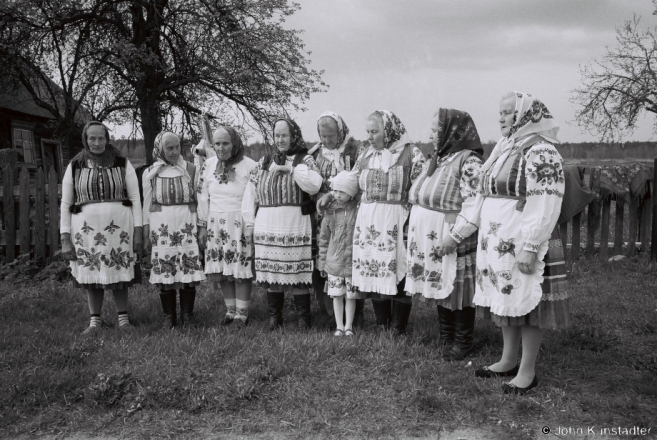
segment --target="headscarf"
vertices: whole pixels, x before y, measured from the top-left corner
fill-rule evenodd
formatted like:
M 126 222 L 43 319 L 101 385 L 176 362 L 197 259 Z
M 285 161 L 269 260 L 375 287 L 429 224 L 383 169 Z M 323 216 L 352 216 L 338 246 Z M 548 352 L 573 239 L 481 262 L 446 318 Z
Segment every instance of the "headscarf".
M 440 108 L 438 114 L 438 129 L 436 135 L 436 148 L 427 172 L 427 176 L 432 176 L 437 167 L 438 159 L 448 154 L 466 150 L 470 150 L 477 151 L 480 155 L 483 152 L 480 139 L 475 125 L 470 115 L 465 112 L 453 109 Z
M 95 166 L 106 167 L 112 167 L 115 163 L 116 157 L 122 157 L 121 152 L 109 143 L 110 139 L 109 134 L 109 129 L 102 123 L 98 121 L 91 121 L 85 125 L 82 131 L 82 142 L 84 149 L 71 159 L 71 163 L 78 162 L 80 166 L 85 167 L 89 162 Z M 87 142 L 87 131 L 92 126 L 101 126 L 105 129 L 106 139 L 106 143 L 104 152 L 100 154 L 92 153 Z
M 529 94 L 514 91 L 515 99 L 514 122 L 511 128 L 508 136 L 502 138 L 498 141 L 489 158 L 482 167 L 481 172 L 486 171 L 492 167 L 493 169 L 491 173 L 494 178 L 501 168 L 506 159 L 510 154 L 517 140 L 521 139 L 533 134 L 540 134 L 550 138 L 553 142 L 558 143 L 556 136 L 559 126 L 549 111 L 543 103 Z
M 352 138 L 350 131 L 342 117 L 335 113 L 330 111 L 326 111 L 317 119 L 317 129 L 319 134 L 320 121 L 325 118 L 331 118 L 336 122 L 338 129 L 337 149 L 331 150 L 327 148 L 322 148 L 325 146 L 320 142 L 315 148 L 320 148 L 320 154 L 335 165 L 335 169 L 339 172 L 344 170 L 345 166 L 344 159 L 344 151 L 346 146 Z
M 180 144 L 180 140 L 178 136 L 171 132 L 164 131 L 158 134 L 155 139 L 152 155 L 154 163 L 145 171 L 142 180 L 149 180 L 158 175 L 168 166 L 172 166 L 182 172 L 183 180 L 188 183 L 192 180 L 187 170 L 187 163 L 180 153 L 177 163 L 172 163 L 167 160 L 164 151 L 165 139 L 173 137 L 177 140 L 178 144 Z
M 229 171 L 235 171 L 233 164 L 240 162 L 244 156 L 244 147 L 241 138 L 235 129 L 229 126 L 221 126 L 219 129 L 212 133 L 213 139 L 213 146 L 214 144 L 214 133 L 221 129 L 225 130 L 230 136 L 232 145 L 231 156 L 225 161 L 218 160 L 215 173 L 221 181 L 225 182 L 229 181 Z
M 383 121 L 384 145 L 382 150 L 377 150 L 371 145 L 365 154 L 367 156 L 378 154 L 381 156 L 381 168 L 386 174 L 390 167 L 395 164 L 401 153 L 404 146 L 412 142 L 403 124 L 395 114 L 386 110 L 378 110 L 372 113 L 379 115 Z
M 263 169 L 268 169 L 272 160 L 279 165 L 284 165 L 287 157 L 302 153 L 307 153 L 308 149 L 302 136 L 301 128 L 292 119 L 286 118 L 280 118 L 274 122 L 272 132 L 274 131 L 276 124 L 280 121 L 284 121 L 288 126 L 290 133 L 290 148 L 284 152 L 276 151 L 276 153 L 268 153 L 263 160 Z

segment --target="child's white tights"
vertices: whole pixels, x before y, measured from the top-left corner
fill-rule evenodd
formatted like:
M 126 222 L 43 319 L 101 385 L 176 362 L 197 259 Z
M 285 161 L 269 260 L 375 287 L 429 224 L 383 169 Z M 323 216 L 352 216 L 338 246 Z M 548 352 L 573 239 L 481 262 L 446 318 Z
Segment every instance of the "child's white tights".
M 334 297 L 333 300 L 334 315 L 335 317 L 337 329 L 342 330 L 352 330 L 352 325 L 354 317 L 356 304 L 356 299 L 346 299 L 345 295 L 339 297 Z M 346 304 L 346 314 L 345 311 L 345 302 Z M 346 322 L 342 321 L 346 318 Z

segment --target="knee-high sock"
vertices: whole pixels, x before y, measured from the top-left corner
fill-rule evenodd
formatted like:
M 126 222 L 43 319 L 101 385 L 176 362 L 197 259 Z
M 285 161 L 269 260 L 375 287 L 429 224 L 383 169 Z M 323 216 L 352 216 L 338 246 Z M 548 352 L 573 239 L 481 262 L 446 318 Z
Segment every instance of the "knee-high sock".
M 356 300 L 354 299 L 345 299 L 345 307 L 346 311 L 345 316 L 346 319 L 345 328 L 346 329 L 352 330 L 353 321 L 355 313 L 356 305 Z
M 236 312 L 235 319 L 241 319 L 242 321 L 246 321 L 248 317 L 248 311 L 250 303 L 250 301 L 243 300 L 239 299 L 236 299 Z

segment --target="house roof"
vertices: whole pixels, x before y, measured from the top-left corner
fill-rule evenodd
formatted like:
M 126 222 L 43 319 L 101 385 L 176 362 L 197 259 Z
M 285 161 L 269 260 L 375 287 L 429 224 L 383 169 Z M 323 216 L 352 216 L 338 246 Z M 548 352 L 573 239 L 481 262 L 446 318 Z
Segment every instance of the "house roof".
M 0 90 L 0 108 L 7 109 L 34 116 L 50 119 L 54 119 L 52 114 L 48 111 L 35 103 L 31 95 L 23 85 L 19 84 L 12 85 L 8 85 Z

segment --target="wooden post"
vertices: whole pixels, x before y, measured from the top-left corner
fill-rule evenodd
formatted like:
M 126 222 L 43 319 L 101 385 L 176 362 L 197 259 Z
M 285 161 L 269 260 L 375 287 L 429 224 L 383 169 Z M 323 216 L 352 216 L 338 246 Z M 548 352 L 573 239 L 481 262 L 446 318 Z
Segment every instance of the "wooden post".
M 577 213 L 573 218 L 572 225 L 572 240 L 571 255 L 573 262 L 579 259 L 580 252 L 581 234 L 581 213 Z
M 564 254 L 565 252 L 567 247 L 568 235 L 568 221 L 564 222 L 560 225 L 560 232 Z
M 657 184 L 657 158 L 654 159 L 653 179 L 652 190 L 653 188 L 652 199 L 652 217 L 651 250 L 651 261 L 657 261 L 657 195 L 655 189 L 655 184 Z
M 608 257 L 608 247 L 610 220 L 610 215 L 611 201 L 609 197 L 603 201 L 601 223 L 600 239 L 600 243 L 599 252 L 600 260 L 606 261 Z
M 619 198 L 616 202 L 615 213 L 614 243 L 614 255 L 622 254 L 623 236 L 623 228 L 624 206 L 624 200 Z
M 641 206 L 640 235 L 640 239 L 642 252 L 646 253 L 648 255 L 650 244 L 650 232 L 652 212 L 652 204 L 651 199 L 647 198 L 641 202 Z
M 34 231 L 35 241 L 35 258 L 45 260 L 46 254 L 46 240 L 45 217 L 45 179 L 43 169 L 39 168 L 36 176 L 35 209 Z
M 9 162 L 3 169 L 4 177 L 3 197 L 4 217 L 5 245 L 5 263 L 9 263 L 15 260 L 16 230 L 15 228 L 16 224 L 14 198 L 13 194 L 14 184 L 14 169 Z
M 59 250 L 59 215 L 60 217 L 58 198 L 58 176 L 53 166 L 49 171 L 48 188 L 49 222 L 49 241 L 50 248 L 49 255 L 51 259 L 55 257 L 55 253 Z
M 24 166 L 19 175 L 19 233 L 20 255 L 30 254 L 30 215 L 29 172 L 27 168 Z
M 634 256 L 636 251 L 637 228 L 638 218 L 638 200 L 634 198 L 631 201 L 629 209 L 629 224 L 628 247 L 628 256 Z
M 592 258 L 594 254 L 595 234 L 594 222 L 593 218 L 595 217 L 591 213 L 591 204 L 587 208 L 587 238 L 586 255 L 587 259 Z M 589 187 L 593 187 L 593 169 L 589 167 Z

